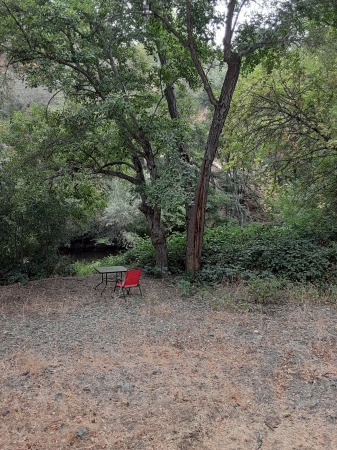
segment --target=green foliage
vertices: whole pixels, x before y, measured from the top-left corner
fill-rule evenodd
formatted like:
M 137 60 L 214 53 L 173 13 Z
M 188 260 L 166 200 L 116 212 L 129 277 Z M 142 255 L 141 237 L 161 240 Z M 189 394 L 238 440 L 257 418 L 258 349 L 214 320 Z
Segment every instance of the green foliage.
M 1 236 L 0 249 L 0 277 L 4 283 L 27 278 L 36 278 L 52 274 L 57 266 L 62 272 L 57 250 L 61 243 L 67 243 L 76 233 L 80 233 L 97 207 L 102 205 L 101 197 L 93 185 L 89 177 L 84 172 L 76 174 L 62 173 L 62 162 L 56 157 L 45 162 L 43 151 L 47 150 L 45 146 L 45 131 L 48 135 L 48 126 L 44 119 L 44 109 L 33 106 L 26 114 L 20 113 L 15 114 L 11 122 L 2 125 L 0 138 L 4 145 L 0 149 L 0 232 Z
M 302 236 L 298 231 L 292 229 L 270 225 L 263 225 L 253 224 L 242 229 L 238 227 L 217 228 L 206 230 L 203 257 L 203 266 L 198 278 L 202 282 L 219 282 L 224 278 L 230 281 L 241 278 L 250 278 L 257 275 L 265 277 L 276 276 L 295 281 L 311 281 L 317 283 L 327 281 L 335 275 L 337 258 L 336 245 L 332 242 L 324 242 L 321 235 L 317 234 L 308 235 L 305 231 Z
M 303 235 L 316 235 L 321 237 L 325 241 L 334 240 L 336 231 L 336 215 L 337 211 L 333 200 L 328 192 L 321 192 L 315 183 L 309 186 L 304 191 L 301 179 L 293 182 L 285 184 L 281 187 L 276 187 L 272 195 L 269 200 L 270 212 L 278 223 L 281 223 L 290 228 L 297 231 Z
M 127 250 L 119 255 L 107 257 L 97 261 L 87 264 L 84 262 L 77 262 L 72 265 L 77 274 L 83 275 L 92 273 L 95 266 L 102 265 L 121 265 L 137 267 L 142 267 L 143 270 L 153 276 L 161 276 L 155 266 L 155 253 L 150 238 L 138 238 L 134 247 Z M 184 270 L 185 246 L 186 240 L 184 235 L 179 233 L 175 233 L 170 237 L 169 237 L 167 242 L 169 262 L 170 272 L 174 274 L 181 274 Z
M 140 266 L 145 268 L 151 268 L 155 267 L 155 257 L 154 250 L 150 238 L 144 238 L 138 240 L 134 248 L 129 250 L 122 255 L 121 255 L 119 260 L 125 264 L 128 264 Z
M 134 265 L 145 268 L 143 269 L 154 274 L 153 268 L 155 267 L 155 257 L 153 247 L 149 238 L 144 239 L 139 239 L 135 247 L 127 251 L 118 257 L 118 261 L 127 265 Z M 186 241 L 185 236 L 179 233 L 175 233 L 167 239 L 167 248 L 170 272 L 173 273 L 182 273 L 184 270 L 185 246 Z
M 279 219 L 289 223 L 309 220 L 312 225 L 335 220 L 337 211 L 335 199 L 336 179 L 334 167 L 336 163 L 336 138 L 337 108 L 336 97 L 333 93 L 337 83 L 337 74 L 335 61 L 336 47 L 335 31 L 327 27 L 308 32 L 300 48 L 293 48 L 288 52 L 270 74 L 259 66 L 249 79 L 242 79 L 232 106 L 231 113 L 226 130 L 225 152 L 231 152 L 232 166 L 239 165 L 248 169 L 264 188 L 262 195 L 266 195 L 265 207 L 272 207 L 275 214 L 279 208 Z
M 241 300 L 251 302 L 258 304 L 267 304 L 280 303 L 287 299 L 286 292 L 287 283 L 283 280 L 274 276 L 263 277 L 263 278 L 256 276 L 252 276 L 247 282 L 241 294 Z
M 111 264 L 111 259 L 109 258 L 104 258 L 103 260 L 91 262 L 89 264 L 82 261 L 78 261 L 71 263 L 71 267 L 73 271 L 76 275 L 85 276 L 92 275 L 90 274 L 94 273 L 94 268 L 99 266 L 102 265 L 117 265 L 112 263 L 114 263 L 114 261 L 113 260 Z M 106 264 L 107 261 L 110 264 Z
M 0 213 L 1 219 L 0 231 L 2 237 L 1 241 L 0 274 L 1 278 L 12 281 L 16 278 L 20 279 L 20 275 L 14 275 L 21 272 L 25 277 L 34 277 L 44 274 L 51 274 L 56 261 L 55 257 L 58 245 L 65 235 L 64 228 L 70 209 L 55 198 L 54 193 L 44 192 L 21 179 L 14 185 L 10 186 L 6 183 L 5 189 L 1 191 Z M 3 178 L 1 184 L 5 184 Z
M 289 282 L 310 283 L 321 285 L 327 284 L 333 280 L 337 273 L 337 244 L 325 235 L 304 230 L 297 230 L 273 225 L 253 224 L 244 228 L 234 225 L 206 230 L 202 259 L 203 263 L 202 268 L 195 281 L 203 285 L 217 284 L 224 280 L 228 282 L 236 282 L 243 279 L 247 284 L 245 290 L 246 300 L 258 303 L 269 303 L 273 301 L 279 301 Z M 155 258 L 152 245 L 149 239 L 140 239 L 135 247 L 116 257 L 111 257 L 100 262 L 100 265 L 109 265 L 123 264 L 129 266 L 137 266 L 154 275 Z M 168 240 L 168 248 L 170 271 L 174 274 L 180 274 L 184 272 L 185 240 L 185 235 L 175 232 Z M 183 281 L 179 285 L 182 291 L 188 290 Z M 191 283 L 190 279 L 185 277 L 181 279 Z
M 97 218 L 98 228 L 96 231 L 96 242 L 103 241 L 114 245 L 119 248 L 125 248 L 133 246 L 133 241 L 139 236 L 147 236 L 147 225 L 144 217 L 139 210 L 140 201 L 137 194 L 130 189 L 130 185 L 122 180 L 114 179 L 107 183 L 106 189 L 109 195 L 106 206 Z
M 179 278 L 177 285 L 182 297 L 190 297 L 192 293 L 192 286 L 190 281 L 185 278 L 181 278 L 180 280 Z
M 337 7 L 336 3 L 332 1 L 320 0 L 293 0 L 285 2 L 285 7 L 296 13 L 296 15 L 302 16 L 314 22 L 321 24 L 329 25 L 337 28 Z
M 172 273 L 181 273 L 184 269 L 185 265 L 184 262 L 185 258 L 185 254 L 186 238 L 184 234 L 178 233 L 174 233 L 168 238 L 167 243 L 168 250 L 169 268 Z

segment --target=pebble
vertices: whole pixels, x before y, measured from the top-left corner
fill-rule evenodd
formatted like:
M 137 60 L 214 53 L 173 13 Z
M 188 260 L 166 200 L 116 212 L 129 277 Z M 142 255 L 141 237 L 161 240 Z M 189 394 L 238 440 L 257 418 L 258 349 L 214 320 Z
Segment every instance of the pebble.
M 81 427 L 76 430 L 76 436 L 81 439 L 83 439 L 87 437 L 89 431 L 88 428 L 84 427 Z

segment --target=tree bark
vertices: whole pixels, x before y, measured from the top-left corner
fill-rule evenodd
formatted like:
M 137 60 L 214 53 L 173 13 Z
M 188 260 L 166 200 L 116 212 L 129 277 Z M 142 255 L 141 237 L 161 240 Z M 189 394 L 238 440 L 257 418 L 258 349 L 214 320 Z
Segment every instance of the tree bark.
M 201 264 L 201 256 L 204 232 L 205 224 L 205 215 L 212 165 L 218 149 L 220 136 L 228 113 L 233 95 L 239 75 L 241 62 L 239 55 L 231 53 L 227 61 L 228 67 L 219 100 L 215 108 L 212 121 L 204 153 L 203 161 L 200 171 L 193 204 L 191 206 L 189 213 L 189 220 L 187 232 L 186 263 L 186 271 L 193 275 L 200 270 Z
M 154 248 L 155 254 L 156 268 L 163 274 L 168 271 L 168 261 L 166 239 L 166 234 L 161 219 L 161 209 L 156 207 L 152 208 L 147 204 L 145 195 L 142 195 L 141 202 L 139 209 L 145 216 L 148 224 L 151 241 Z M 136 172 L 137 185 L 145 185 L 145 179 L 144 172 L 141 160 L 138 155 L 134 154 L 132 159 Z
M 180 119 L 180 116 L 177 103 L 177 100 L 174 88 L 174 81 L 172 80 L 167 82 L 164 91 L 165 98 L 167 103 L 168 109 L 171 119 L 175 120 L 176 119 Z M 182 160 L 189 162 L 189 157 L 186 151 L 185 144 L 184 142 L 178 142 L 178 148 L 179 154 Z M 163 67 L 167 65 L 167 61 L 164 52 L 158 49 L 158 54 L 160 62 Z
M 140 207 L 140 211 L 144 214 L 146 218 L 148 223 L 151 241 L 155 252 L 155 256 L 156 268 L 163 274 L 167 273 L 168 269 L 168 262 L 166 241 L 166 237 L 164 229 L 162 225 L 161 218 L 161 212 L 160 208 L 153 207 L 155 208 L 149 207 L 143 200 Z

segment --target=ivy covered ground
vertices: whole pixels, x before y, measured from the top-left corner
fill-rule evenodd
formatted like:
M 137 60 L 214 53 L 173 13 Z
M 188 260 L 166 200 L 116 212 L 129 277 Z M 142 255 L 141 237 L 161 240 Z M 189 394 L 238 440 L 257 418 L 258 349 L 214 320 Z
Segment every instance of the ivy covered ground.
M 239 450 L 289 450 L 334 450 L 337 440 L 337 311 L 333 296 L 320 295 L 312 289 L 294 291 L 293 299 L 289 294 L 273 304 L 261 305 L 249 301 L 242 284 L 224 285 L 214 289 L 191 289 L 173 279 L 161 280 L 143 278 L 144 296 L 131 295 L 126 302 L 107 291 L 102 295 L 93 288 L 98 281 L 96 276 L 39 280 L 0 288 L 0 348 L 1 360 L 0 383 L 0 448 L 6 450 L 92 449 Z

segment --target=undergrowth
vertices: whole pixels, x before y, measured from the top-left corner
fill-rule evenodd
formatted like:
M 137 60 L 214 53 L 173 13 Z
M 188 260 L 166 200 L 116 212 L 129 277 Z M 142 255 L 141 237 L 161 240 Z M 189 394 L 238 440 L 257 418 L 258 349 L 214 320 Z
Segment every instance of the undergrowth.
M 331 236 L 322 238 L 319 234 L 295 231 L 289 228 L 265 224 L 253 224 L 243 228 L 237 226 L 221 227 L 207 229 L 205 233 L 202 258 L 202 267 L 195 280 L 199 285 L 208 285 L 217 284 L 225 281 L 230 283 L 242 280 L 250 281 L 250 285 L 263 285 L 266 291 L 263 295 L 268 300 L 268 289 L 275 291 L 285 280 L 298 283 L 310 283 L 323 287 L 332 283 L 337 273 L 337 244 Z M 97 265 L 125 265 L 131 267 L 142 267 L 144 271 L 152 275 L 158 275 L 155 265 L 155 258 L 153 248 L 149 239 L 140 239 L 135 247 L 118 256 L 112 256 L 87 264 L 78 262 L 73 265 L 74 270 L 81 275 L 86 275 L 92 272 Z M 180 233 L 175 233 L 168 238 L 167 243 L 170 273 L 174 275 L 182 275 L 182 279 L 192 282 L 184 274 L 185 245 L 186 241 L 184 235 Z

